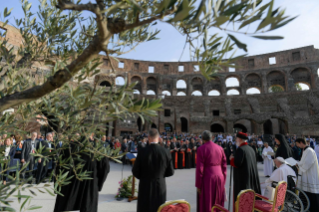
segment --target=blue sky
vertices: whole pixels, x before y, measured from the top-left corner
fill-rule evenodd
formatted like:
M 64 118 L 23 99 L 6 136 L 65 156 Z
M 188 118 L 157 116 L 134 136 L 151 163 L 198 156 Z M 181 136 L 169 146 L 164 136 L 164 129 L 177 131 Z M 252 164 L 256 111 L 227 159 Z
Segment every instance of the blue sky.
M 295 48 L 309 45 L 313 45 L 317 48 L 319 48 L 319 41 L 318 37 L 319 33 L 319 0 L 277 0 L 275 5 L 285 8 L 288 15 L 294 16 L 299 15 L 299 17 L 284 27 L 270 33 L 268 34 L 285 36 L 285 40 L 273 41 L 267 41 L 256 39 L 241 35 L 236 35 L 240 40 L 248 45 L 248 54 L 253 55 Z M 145 60 L 164 61 L 178 61 L 181 55 L 185 40 L 185 37 L 178 33 L 174 28 L 167 24 L 163 23 L 159 23 L 155 26 L 161 30 L 160 34 L 157 36 L 161 39 L 142 44 L 133 51 L 122 56 L 126 58 Z M 13 16 L 19 18 L 23 17 L 23 13 L 21 7 L 20 0 L 1 0 L 1 8 L 7 7 L 13 9 L 10 23 L 14 24 Z M 29 0 L 32 4 L 32 11 L 35 12 L 37 10 L 38 0 Z M 188 47 L 182 57 L 182 61 L 188 61 L 189 59 Z M 237 53 L 239 54 L 244 52 L 238 51 Z
M 266 41 L 252 38 L 242 35 L 236 35 L 240 40 L 248 45 L 248 54 L 253 55 L 266 53 L 301 47 L 304 46 L 313 45 L 319 49 L 319 0 L 277 0 L 275 7 L 279 6 L 286 9 L 286 13 L 291 16 L 298 16 L 298 18 L 284 27 L 270 33 L 268 34 L 284 36 L 284 40 L 272 41 Z M 160 34 L 157 36 L 161 39 L 142 44 L 133 51 L 121 57 L 142 60 L 163 61 L 178 61 L 181 55 L 184 46 L 185 38 L 171 26 L 167 24 L 159 22 L 156 26 L 161 30 Z M 20 0 L 1 0 L 1 8 L 13 8 L 10 24 L 15 24 L 13 17 L 20 18 L 24 16 L 21 7 Z M 188 49 L 187 47 L 182 57 L 182 61 L 189 61 L 190 59 Z M 30 0 L 33 5 L 31 11 L 36 12 L 37 10 L 38 0 Z M 238 50 L 236 54 L 242 54 L 242 51 Z M 213 30 L 212 33 L 216 33 Z

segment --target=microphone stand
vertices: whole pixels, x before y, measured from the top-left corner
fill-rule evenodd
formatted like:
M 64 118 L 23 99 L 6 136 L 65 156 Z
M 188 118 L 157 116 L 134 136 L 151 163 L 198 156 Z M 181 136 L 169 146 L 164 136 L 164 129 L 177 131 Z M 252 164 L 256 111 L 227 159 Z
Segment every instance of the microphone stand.
M 231 211 L 230 208 L 231 199 L 232 187 L 232 177 L 233 167 L 231 166 L 230 174 L 230 178 L 229 191 L 228 206 L 228 210 Z

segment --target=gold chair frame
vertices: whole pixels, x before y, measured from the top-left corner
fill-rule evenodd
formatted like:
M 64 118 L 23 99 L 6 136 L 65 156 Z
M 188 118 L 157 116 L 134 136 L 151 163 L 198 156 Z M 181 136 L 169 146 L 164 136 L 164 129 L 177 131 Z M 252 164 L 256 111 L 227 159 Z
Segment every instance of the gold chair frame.
M 172 200 L 174 201 L 170 201 L 165 203 L 161 205 L 157 211 L 158 212 L 159 212 L 165 207 L 169 205 L 176 204 L 187 204 L 189 208 L 189 212 L 191 211 L 191 206 L 187 201 L 181 200 Z
M 276 187 L 274 198 L 274 200 L 273 201 L 263 198 L 263 196 L 259 195 L 256 197 L 262 198 L 262 199 L 267 201 L 268 202 L 272 203 L 273 207 L 272 208 L 272 212 L 273 212 L 275 208 L 275 204 L 273 203 L 276 203 L 277 199 L 278 189 L 281 184 L 286 184 L 287 186 L 287 182 L 283 181 L 280 181 Z M 277 211 L 280 212 L 284 209 L 284 204 L 282 204 L 280 209 Z M 264 212 L 255 208 L 254 209 L 254 210 L 260 212 Z
M 236 199 L 235 206 L 235 212 L 237 212 L 239 207 L 239 200 L 241 196 L 242 195 L 248 192 L 253 192 L 255 197 L 255 191 L 251 189 L 245 189 L 247 190 L 242 190 L 238 195 Z M 220 210 L 222 211 L 223 209 L 218 206 L 213 206 L 212 211 L 213 212 L 215 208 L 216 209 Z M 253 205 L 253 210 L 251 212 L 255 211 L 254 210 L 255 202 L 255 199 Z

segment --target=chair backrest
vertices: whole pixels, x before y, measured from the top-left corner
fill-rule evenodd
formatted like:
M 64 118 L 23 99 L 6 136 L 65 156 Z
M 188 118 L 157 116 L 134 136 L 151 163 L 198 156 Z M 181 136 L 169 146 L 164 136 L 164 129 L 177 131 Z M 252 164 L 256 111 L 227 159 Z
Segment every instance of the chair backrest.
M 276 188 L 274 201 L 273 208 L 274 211 L 274 208 L 278 208 L 284 204 L 286 194 L 287 186 L 287 182 L 283 181 L 280 181 L 277 186 Z
M 236 204 L 236 212 L 252 212 L 254 211 L 255 197 L 255 193 L 253 190 L 249 189 L 245 190 L 243 190 L 238 194 Z
M 174 201 L 170 201 L 165 203 L 159 207 L 158 212 L 190 212 L 191 208 L 190 204 L 186 201 L 180 200 L 176 200 Z

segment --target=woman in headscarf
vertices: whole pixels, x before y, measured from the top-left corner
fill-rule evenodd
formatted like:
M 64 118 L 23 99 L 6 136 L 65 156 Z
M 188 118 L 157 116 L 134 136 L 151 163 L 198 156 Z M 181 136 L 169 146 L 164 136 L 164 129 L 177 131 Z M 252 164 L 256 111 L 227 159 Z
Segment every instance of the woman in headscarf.
M 286 140 L 284 135 L 280 134 L 275 134 L 275 141 L 278 146 L 279 146 L 276 152 L 275 157 L 275 158 L 280 157 L 284 158 L 285 159 L 290 158 L 288 157 L 293 157 L 294 155 L 293 151 Z

